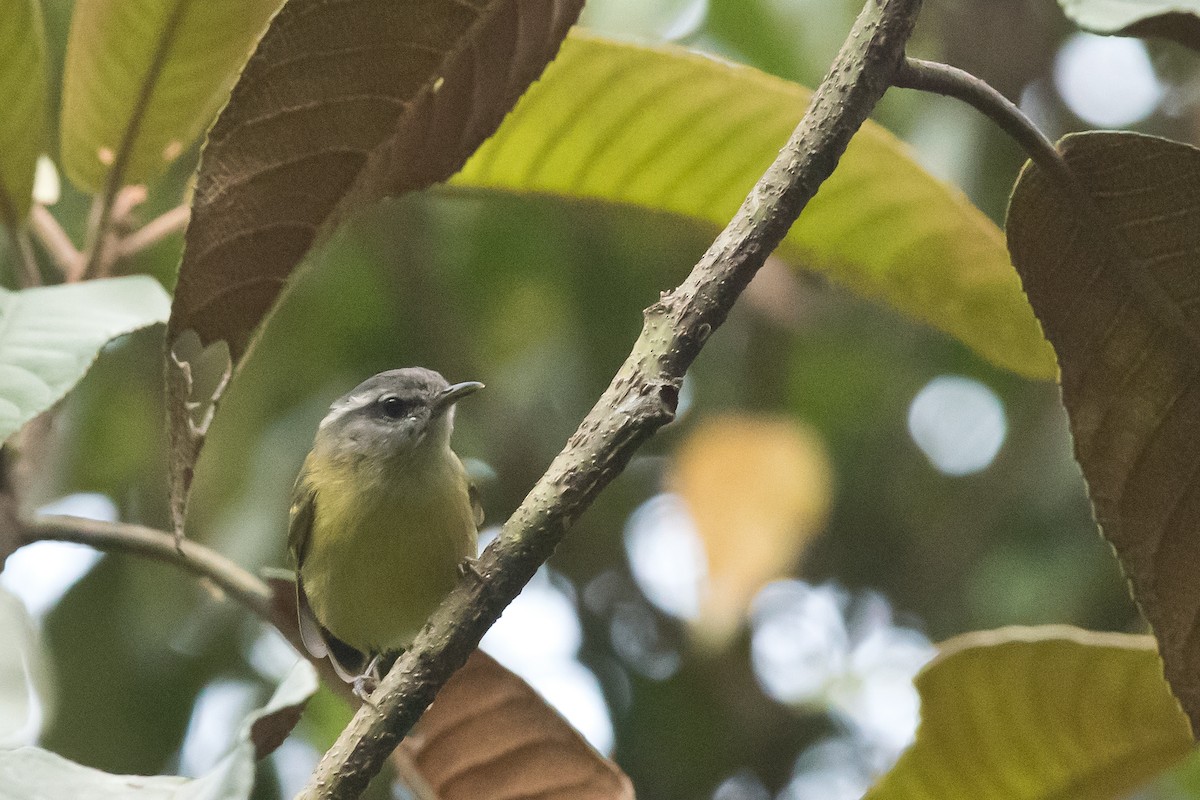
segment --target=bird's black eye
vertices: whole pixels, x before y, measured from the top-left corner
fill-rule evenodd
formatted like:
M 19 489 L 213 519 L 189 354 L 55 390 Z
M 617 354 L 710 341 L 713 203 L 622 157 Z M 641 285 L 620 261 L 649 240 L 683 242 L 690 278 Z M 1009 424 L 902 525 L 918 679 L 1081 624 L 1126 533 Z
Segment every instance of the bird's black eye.
M 394 419 L 399 419 L 408 415 L 412 408 L 411 403 L 407 402 L 401 398 L 393 395 L 381 397 L 378 403 L 383 413 L 388 417 Z

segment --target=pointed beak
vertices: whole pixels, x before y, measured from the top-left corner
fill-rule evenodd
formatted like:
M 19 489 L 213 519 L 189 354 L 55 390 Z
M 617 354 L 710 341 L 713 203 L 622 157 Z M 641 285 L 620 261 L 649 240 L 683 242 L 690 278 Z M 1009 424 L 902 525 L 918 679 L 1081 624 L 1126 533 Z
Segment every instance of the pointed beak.
M 483 388 L 485 384 L 475 381 L 468 381 L 451 385 L 445 389 L 434 398 L 433 405 L 433 411 L 435 416 L 442 414 L 455 404 L 458 400 Z

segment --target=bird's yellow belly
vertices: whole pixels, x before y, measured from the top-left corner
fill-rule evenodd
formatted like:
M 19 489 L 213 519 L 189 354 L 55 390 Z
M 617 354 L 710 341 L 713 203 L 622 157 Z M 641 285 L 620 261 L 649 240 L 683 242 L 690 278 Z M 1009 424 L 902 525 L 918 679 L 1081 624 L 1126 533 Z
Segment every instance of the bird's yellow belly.
M 443 470 L 432 470 L 419 485 L 400 479 L 383 486 L 361 476 L 339 481 L 336 490 L 327 482 L 316 497 L 313 527 L 300 575 L 310 605 L 317 619 L 339 639 L 369 654 L 408 646 L 422 625 L 456 582 L 461 561 L 476 554 L 476 527 L 465 476 L 456 459 Z

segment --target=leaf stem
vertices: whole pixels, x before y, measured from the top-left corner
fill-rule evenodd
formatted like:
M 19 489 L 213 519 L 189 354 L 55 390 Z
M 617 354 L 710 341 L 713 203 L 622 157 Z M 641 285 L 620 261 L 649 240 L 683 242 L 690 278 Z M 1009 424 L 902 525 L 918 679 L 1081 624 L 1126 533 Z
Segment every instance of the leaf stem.
M 40 286 L 43 282 L 35 253 L 27 230 L 23 228 L 18 228 L 11 233 L 18 255 L 18 261 L 21 271 L 21 283 L 24 288 Z
M 893 85 L 899 88 L 908 88 L 955 98 L 970 105 L 993 121 L 1017 143 L 1034 163 L 1065 185 L 1072 185 L 1075 180 L 1068 166 L 1055 146 L 1019 108 L 988 83 L 964 70 L 945 64 L 907 57 L 894 77 Z
M 40 285 L 42 281 L 35 255 L 29 245 L 28 239 L 23 233 L 21 223 L 6 191 L 0 185 L 0 227 L 7 230 L 14 258 L 18 265 L 17 278 L 20 285 L 24 287 Z
M 357 798 L 433 699 L 439 689 L 476 647 L 480 638 L 554 550 L 568 528 L 656 430 L 673 419 L 682 378 L 712 332 L 724 321 L 734 302 L 834 168 L 850 140 L 893 80 L 921 4 L 919 0 L 868 0 L 797 129 L 684 283 L 646 309 L 643 329 L 631 353 L 599 400 L 478 562 L 478 575 L 468 572 L 449 595 L 321 761 L 300 799 Z
M 119 241 L 116 257 L 118 260 L 130 257 L 156 244 L 170 236 L 185 229 L 190 218 L 190 208 L 186 205 L 180 205 L 162 214 Z
M 51 257 L 65 280 L 70 281 L 72 277 L 82 274 L 82 255 L 55 217 L 44 205 L 36 204 L 31 208 L 29 224 L 34 235 L 42 246 Z
M 1118 255 L 1121 263 L 1134 266 L 1141 262 L 1123 237 L 1115 235 L 1113 222 L 1096 204 L 1086 188 L 1080 182 L 1060 152 L 1020 109 L 984 81 L 958 68 L 938 63 L 906 58 L 894 79 L 894 86 L 932 92 L 962 100 L 991 118 L 1024 149 L 1032 162 L 1047 174 L 1052 182 L 1067 195 L 1089 223 L 1092 230 L 1107 241 L 1110 251 Z M 1200 349 L 1200 335 L 1167 290 L 1151 272 L 1143 269 L 1125 269 L 1124 274 L 1130 285 L 1163 324 L 1178 332 Z

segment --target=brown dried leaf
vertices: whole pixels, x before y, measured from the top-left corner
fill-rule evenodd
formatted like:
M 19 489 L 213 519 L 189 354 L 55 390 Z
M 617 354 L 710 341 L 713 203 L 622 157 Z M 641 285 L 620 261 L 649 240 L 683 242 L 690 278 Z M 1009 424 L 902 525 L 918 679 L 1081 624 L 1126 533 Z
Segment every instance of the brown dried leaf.
M 392 759 L 406 782 L 416 783 L 419 797 L 443 800 L 505 800 L 536 797 L 540 800 L 632 800 L 634 793 L 629 779 L 614 763 L 599 754 L 525 682 L 478 650 L 443 688 L 413 734 L 400 747 Z
M 824 526 L 832 501 L 832 469 L 819 435 L 793 418 L 729 415 L 708 419 L 691 432 L 673 455 L 668 485 L 684 500 L 704 546 L 708 562 L 708 581 L 695 630 L 703 643 L 722 646 L 737 630 L 754 595 L 768 581 L 791 573 L 807 544 Z
M 182 333 L 194 331 L 202 348 L 225 342 L 234 371 L 295 267 L 341 216 L 380 197 L 419 189 L 451 176 L 491 132 L 555 53 L 583 4 L 578 0 L 290 0 L 273 19 L 209 135 L 201 161 L 168 334 L 172 351 Z M 180 365 L 169 357 L 167 367 L 171 415 L 173 512 L 180 531 L 191 471 L 205 433 L 203 426 L 187 425 L 186 403 L 214 404 L 221 393 L 197 398 Z
M 1078 193 L 1062 187 L 1035 166 L 1027 166 L 1015 188 L 1008 216 L 1008 245 L 1032 305 L 1059 357 L 1063 400 L 1069 416 L 1075 446 L 1101 530 L 1116 549 L 1136 599 L 1157 637 L 1168 681 L 1196 730 L 1200 728 L 1200 480 L 1200 266 L 1200 150 L 1184 144 L 1130 133 L 1088 133 L 1064 138 L 1059 147 L 1082 188 Z

